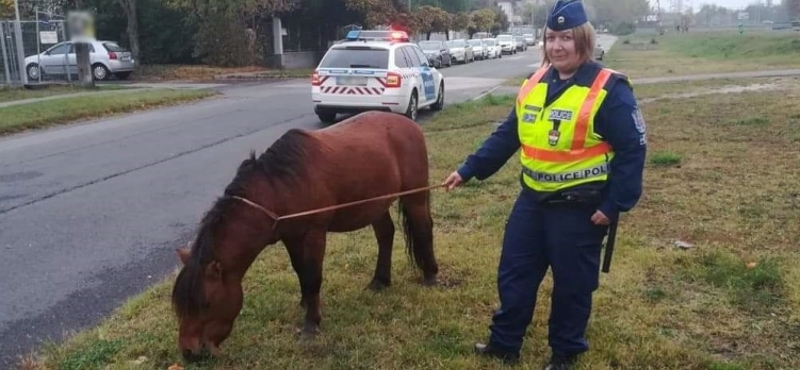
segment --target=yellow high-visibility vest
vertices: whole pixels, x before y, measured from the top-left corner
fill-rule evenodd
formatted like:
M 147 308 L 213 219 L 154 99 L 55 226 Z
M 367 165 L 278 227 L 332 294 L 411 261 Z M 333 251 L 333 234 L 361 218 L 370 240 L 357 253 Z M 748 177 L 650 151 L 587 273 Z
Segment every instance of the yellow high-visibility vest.
M 600 69 L 590 87 L 574 85 L 570 87 L 559 97 L 549 105 L 545 107 L 548 85 L 542 78 L 550 68 L 542 67 L 531 78 L 524 81 L 517 96 L 516 107 L 518 126 L 518 133 L 522 149 L 520 155 L 524 183 L 533 190 L 548 192 L 563 190 L 583 183 L 608 180 L 609 164 L 614 155 L 613 148 L 594 132 L 594 119 L 608 92 L 605 87 L 612 75 L 618 72 L 605 68 Z

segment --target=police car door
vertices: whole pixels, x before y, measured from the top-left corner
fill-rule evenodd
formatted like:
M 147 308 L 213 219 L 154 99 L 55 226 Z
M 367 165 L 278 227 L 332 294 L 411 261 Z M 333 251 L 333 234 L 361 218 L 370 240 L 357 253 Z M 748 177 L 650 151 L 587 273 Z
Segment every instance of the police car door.
M 407 62 L 408 66 L 407 71 L 410 76 L 409 81 L 417 88 L 418 94 L 418 104 L 422 105 L 426 100 L 425 94 L 422 90 L 423 86 L 420 70 L 421 66 L 417 56 L 410 47 L 407 45 L 398 48 L 398 52 L 402 52 Z
M 424 92 L 423 94 L 425 102 L 435 102 L 437 97 L 436 90 L 436 83 L 432 69 L 428 64 L 428 60 L 423 51 L 417 46 L 409 46 L 409 52 L 415 54 L 420 65 L 418 68 L 421 79 L 421 85 Z

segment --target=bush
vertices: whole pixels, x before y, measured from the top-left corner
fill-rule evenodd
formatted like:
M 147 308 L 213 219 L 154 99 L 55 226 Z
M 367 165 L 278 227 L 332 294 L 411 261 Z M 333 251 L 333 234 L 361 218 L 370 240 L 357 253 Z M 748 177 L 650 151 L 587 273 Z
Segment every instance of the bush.
M 619 22 L 617 23 L 612 23 L 609 28 L 609 32 L 616 35 L 622 36 L 631 34 L 635 32 L 636 28 L 635 24 L 631 22 Z

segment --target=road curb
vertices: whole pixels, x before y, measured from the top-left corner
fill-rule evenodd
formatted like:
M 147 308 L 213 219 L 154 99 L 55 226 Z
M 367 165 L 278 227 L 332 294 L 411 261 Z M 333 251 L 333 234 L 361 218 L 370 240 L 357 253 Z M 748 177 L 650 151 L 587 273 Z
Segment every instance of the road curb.
M 504 85 L 501 84 L 499 84 L 480 94 L 471 100 L 474 101 L 475 101 L 479 100 L 495 91 Z

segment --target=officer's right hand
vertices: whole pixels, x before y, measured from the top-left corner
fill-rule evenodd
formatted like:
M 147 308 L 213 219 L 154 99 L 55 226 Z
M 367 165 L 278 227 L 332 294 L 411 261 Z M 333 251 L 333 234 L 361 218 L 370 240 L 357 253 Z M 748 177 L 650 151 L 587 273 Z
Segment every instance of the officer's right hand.
M 447 190 L 445 191 L 449 191 L 456 187 L 461 185 L 463 182 L 463 180 L 456 170 L 454 172 L 449 175 L 446 179 L 443 184 Z

